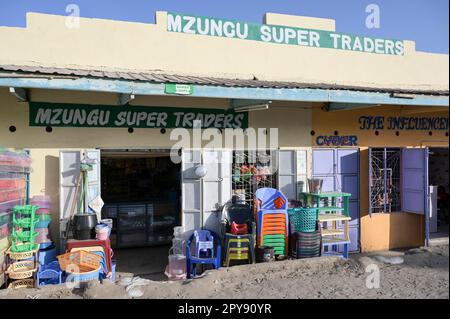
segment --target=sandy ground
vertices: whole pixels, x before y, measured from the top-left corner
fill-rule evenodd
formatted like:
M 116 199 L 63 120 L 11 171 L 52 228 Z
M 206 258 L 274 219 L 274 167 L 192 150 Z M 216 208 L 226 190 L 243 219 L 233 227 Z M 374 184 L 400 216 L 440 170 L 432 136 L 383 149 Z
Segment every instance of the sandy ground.
M 232 299 L 255 298 L 444 298 L 449 299 L 449 246 L 432 247 L 416 249 L 399 252 L 392 252 L 352 255 L 348 261 L 333 257 L 326 257 L 298 260 L 289 260 L 251 265 L 236 266 L 207 272 L 198 279 L 181 282 L 146 281 L 143 286 L 137 286 L 127 292 L 126 287 L 119 283 L 125 278 L 118 275 L 118 282 L 91 282 L 76 289 L 69 289 L 64 286 L 49 286 L 39 289 L 0 290 L 0 298 L 32 298 L 36 299 L 53 298 L 131 298 L 130 294 L 142 294 L 141 298 L 228 298 Z M 367 269 L 376 269 L 375 265 L 379 268 L 380 274 L 380 287 L 370 289 L 366 287 L 367 276 L 375 273 L 366 273 Z M 400 258 L 401 264 L 388 264 L 385 260 L 396 261 Z M 380 261 L 380 256 L 388 257 Z

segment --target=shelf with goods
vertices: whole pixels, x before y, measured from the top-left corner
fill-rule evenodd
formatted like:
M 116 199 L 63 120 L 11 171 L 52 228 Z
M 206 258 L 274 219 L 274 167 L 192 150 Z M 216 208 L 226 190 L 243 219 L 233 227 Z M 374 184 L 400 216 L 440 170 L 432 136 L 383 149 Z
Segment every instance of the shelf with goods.
M 259 188 L 277 188 L 277 178 L 276 169 L 274 169 L 274 163 L 276 163 L 273 157 L 277 154 L 269 150 L 259 151 L 233 151 L 232 174 L 232 191 L 234 196 L 238 196 L 243 201 L 244 201 L 252 207 L 255 193 Z
M 343 192 L 322 192 L 318 193 L 301 193 L 305 204 L 317 208 L 317 218 L 320 226 L 322 237 L 323 255 L 338 255 L 348 259 L 348 248 L 350 243 L 349 232 L 349 223 L 351 220 L 349 213 L 349 200 L 352 194 Z
M 28 153 L 23 150 L 17 150 L 4 148 L 0 148 L 0 288 L 7 282 L 7 270 L 8 262 L 7 253 L 11 247 L 13 228 L 13 220 L 12 211 L 15 206 L 24 205 L 27 201 L 29 175 L 31 170 L 31 160 Z M 22 233 L 18 236 L 25 236 L 26 234 Z
M 7 261 L 7 267 L 6 271 L 8 287 L 16 288 L 29 287 L 33 287 L 36 273 L 38 269 L 38 257 L 39 245 L 35 243 L 35 239 L 38 234 L 34 229 L 39 220 L 36 215 L 37 206 L 27 205 L 22 206 L 15 206 L 13 210 L 11 244 L 10 248 L 6 252 L 8 256 Z

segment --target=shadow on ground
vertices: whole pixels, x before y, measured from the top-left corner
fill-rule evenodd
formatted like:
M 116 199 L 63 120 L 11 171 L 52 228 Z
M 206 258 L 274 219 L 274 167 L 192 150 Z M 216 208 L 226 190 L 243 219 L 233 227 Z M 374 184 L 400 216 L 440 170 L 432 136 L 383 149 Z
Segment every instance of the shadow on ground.
M 166 281 L 167 277 L 163 274 L 168 261 L 168 251 L 171 246 L 159 246 L 157 247 L 131 248 L 129 249 L 115 249 L 113 258 L 117 260 L 116 272 L 119 274 L 129 274 L 156 281 Z

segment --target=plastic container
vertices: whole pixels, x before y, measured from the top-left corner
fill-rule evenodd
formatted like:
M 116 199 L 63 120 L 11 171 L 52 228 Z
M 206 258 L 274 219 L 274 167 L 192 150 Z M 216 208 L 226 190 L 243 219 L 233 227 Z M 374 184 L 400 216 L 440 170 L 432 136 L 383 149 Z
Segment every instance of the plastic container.
M 184 227 L 182 226 L 177 226 L 173 228 L 173 236 L 178 238 L 182 238 L 184 233 Z
M 186 256 L 178 254 L 169 254 L 168 259 L 168 266 L 166 267 L 165 274 L 169 279 L 170 280 L 180 280 L 185 279 L 187 274 L 186 271 L 187 267 L 186 260 Z
M 39 269 L 37 273 L 37 279 L 36 277 L 38 287 L 46 285 L 60 284 L 62 281 L 62 272 L 57 261 L 54 261 L 46 265 L 40 265 Z
M 289 220 L 290 224 L 290 233 L 301 232 L 312 232 L 316 231 L 317 227 L 317 223 L 318 211 L 316 208 L 296 208 L 292 209 L 288 209 Z
M 104 240 L 108 239 L 110 231 L 110 230 L 109 226 L 105 224 L 97 224 L 95 228 L 96 234 L 96 238 L 99 240 Z
M 51 207 L 51 201 L 50 196 L 42 195 L 38 196 L 34 196 L 33 198 L 31 198 L 30 202 L 32 205 L 36 205 L 40 207 L 38 208 L 47 208 L 47 209 Z
M 49 233 L 49 229 L 47 228 L 37 228 L 36 231 L 37 231 L 39 236 L 41 236 L 48 235 Z
M 273 247 L 265 246 L 261 246 L 263 247 L 257 247 L 255 252 L 256 254 L 256 261 L 259 262 L 271 262 L 275 260 L 275 251 Z
M 3 190 L 0 190 L 0 202 L 6 202 L 16 200 L 20 200 L 25 198 L 25 188 L 20 188 L 22 189 Z
M 48 215 L 52 214 L 50 212 L 50 208 L 40 208 L 36 211 L 36 215 Z
M 35 205 L 23 205 L 19 206 L 14 206 L 13 209 L 13 213 L 15 214 L 26 215 L 30 217 L 34 217 L 36 213 L 36 212 L 39 207 Z
M 106 224 L 109 228 L 109 231 L 108 236 L 110 236 L 112 228 L 113 228 L 113 220 L 111 219 L 104 219 L 100 220 L 101 225 L 102 224 Z
M 4 225 L 0 226 L 0 239 L 4 238 L 10 235 L 11 233 L 11 229 L 9 225 L 7 224 L 2 224 Z
M 68 275 L 66 279 L 66 281 L 73 282 L 83 282 L 95 280 L 99 280 L 100 278 L 100 271 L 101 267 L 99 266 L 97 269 L 89 271 L 73 272 L 66 270 L 66 274 Z
M 12 243 L 12 245 L 10 248 L 11 252 L 15 253 L 19 253 L 23 254 L 27 256 L 31 253 L 30 257 L 16 258 L 10 257 L 13 259 L 22 259 L 31 258 L 34 252 L 36 252 L 38 249 L 39 248 L 37 244 L 31 243 L 27 243 L 17 244 Z
M 0 178 L 0 189 L 11 189 L 24 188 L 26 184 L 26 183 L 25 179 L 6 179 Z
M 39 264 L 44 265 L 51 263 L 49 262 L 57 261 L 57 252 L 56 247 L 52 244 L 54 243 L 50 243 L 50 246 L 46 248 L 40 248 L 38 259 L 39 259 Z
M 185 247 L 184 246 L 185 242 L 182 238 L 178 238 L 176 237 L 172 239 L 172 246 L 173 254 L 176 255 L 184 255 L 185 251 Z
M 20 279 L 24 279 L 32 277 L 34 273 L 35 273 L 37 269 L 34 260 L 25 260 L 27 261 L 22 261 L 16 262 L 9 266 L 6 272 L 8 275 L 10 279 L 14 279 L 15 280 Z
M 49 241 L 45 242 L 41 242 L 39 245 L 40 253 L 38 254 L 41 254 L 41 251 L 46 249 L 52 246 L 53 244 L 53 242 L 52 241 Z
M 44 242 L 49 242 L 51 241 L 47 234 L 42 235 L 38 236 L 35 239 L 35 243 L 37 244 L 46 243 Z
M 11 284 L 7 287 L 10 289 L 29 288 L 35 288 L 35 286 L 36 284 L 34 279 L 32 278 L 28 278 L 26 279 L 18 280 L 11 282 Z
M 308 184 L 308 188 L 310 193 L 313 193 L 320 194 L 322 190 L 323 180 L 324 179 L 314 178 L 310 178 L 307 180 Z
M 37 236 L 38 236 L 38 232 L 34 231 L 17 231 L 13 230 L 12 235 L 13 240 L 16 240 L 24 242 L 34 242 Z
M 86 240 L 95 238 L 95 226 L 98 222 L 97 221 L 97 214 L 86 213 L 84 214 L 75 214 L 73 221 L 74 235 L 75 239 L 80 240 Z
M 13 225 L 22 228 L 27 228 L 36 227 L 36 226 L 39 221 L 39 219 L 35 217 L 36 218 L 23 218 L 17 219 L 13 218 Z
M 107 240 L 108 238 L 108 232 L 103 232 L 101 233 L 96 233 L 96 239 L 99 240 Z
M 79 251 L 67 253 L 62 255 L 57 256 L 61 269 L 66 270 L 71 266 L 75 266 L 80 270 L 78 271 L 84 272 L 91 271 L 96 269 L 100 269 L 100 262 L 102 257 L 96 254 L 80 250 Z
M 51 221 L 40 221 L 36 223 L 35 228 L 36 229 L 44 228 L 48 228 L 49 225 Z

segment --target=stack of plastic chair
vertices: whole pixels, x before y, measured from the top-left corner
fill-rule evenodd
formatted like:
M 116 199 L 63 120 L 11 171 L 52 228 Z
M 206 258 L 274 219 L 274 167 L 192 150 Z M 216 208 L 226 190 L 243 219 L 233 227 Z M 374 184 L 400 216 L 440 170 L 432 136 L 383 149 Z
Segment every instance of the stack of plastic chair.
M 287 255 L 288 239 L 288 202 L 286 196 L 279 190 L 271 188 L 260 188 L 255 193 L 256 200 L 257 224 L 258 244 L 260 247 L 264 246 L 273 247 L 275 250 L 275 255 Z
M 196 271 L 197 265 L 212 265 L 214 269 L 220 268 L 221 256 L 221 247 L 219 237 L 213 231 L 207 230 L 196 230 L 190 237 L 186 245 L 186 260 L 187 278 L 198 276 Z M 196 246 L 191 247 L 193 243 Z
M 227 268 L 232 260 L 241 261 L 245 261 L 248 263 L 255 263 L 255 250 L 254 252 L 255 242 L 254 238 L 256 225 L 252 219 L 252 212 L 250 206 L 246 204 L 235 203 L 225 205 L 222 211 L 221 229 L 222 233 L 224 251 L 223 262 Z

